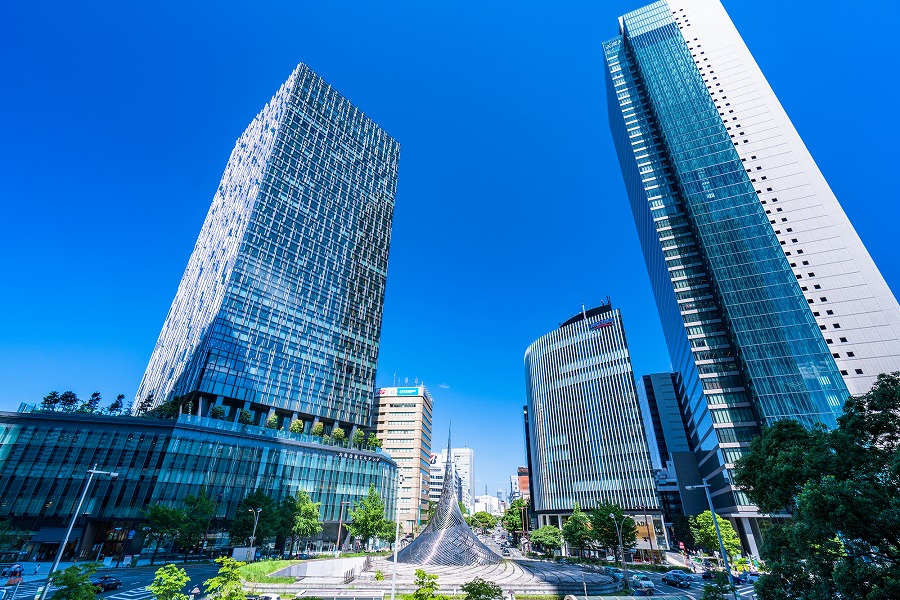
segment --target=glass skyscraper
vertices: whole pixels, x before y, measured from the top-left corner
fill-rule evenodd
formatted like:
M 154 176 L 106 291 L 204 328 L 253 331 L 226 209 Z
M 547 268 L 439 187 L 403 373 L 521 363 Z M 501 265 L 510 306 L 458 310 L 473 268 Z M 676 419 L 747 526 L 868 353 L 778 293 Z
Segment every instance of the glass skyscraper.
M 229 419 L 237 420 L 243 409 L 251 413 L 254 425 L 276 416 L 279 430 L 289 420 L 303 420 L 307 430 L 318 420 L 327 428 L 368 426 L 373 398 L 400 145 L 305 65 L 301 63 L 241 136 L 231 155 L 137 393 L 136 404 L 152 394 L 156 404 L 179 396 L 198 416 L 205 416 L 212 405 L 223 406 Z
M 900 369 L 900 308 L 720 3 L 716 0 L 673 0 L 654 3 L 619 18 L 619 35 L 604 44 L 610 125 L 673 365 L 683 383 L 684 412 L 702 475 L 710 480 L 717 509 L 734 520 L 749 550 L 756 551 L 753 517 L 760 516 L 742 492 L 732 486 L 730 469 L 762 425 L 784 417 L 833 426 L 848 392 L 864 393 L 880 372 Z
M 550 524 L 560 527 L 577 503 L 582 510 L 591 510 L 600 502 L 614 502 L 643 524 L 645 514 L 653 518 L 658 534 L 663 535 L 649 449 L 641 414 L 630 356 L 620 312 L 608 303 L 573 316 L 555 330 L 539 338 L 529 346 L 525 354 L 526 386 L 525 427 L 533 507 L 538 527 Z M 665 537 L 652 543 L 655 549 L 665 546 Z M 639 547 L 649 549 L 649 538 L 645 546 L 639 539 Z

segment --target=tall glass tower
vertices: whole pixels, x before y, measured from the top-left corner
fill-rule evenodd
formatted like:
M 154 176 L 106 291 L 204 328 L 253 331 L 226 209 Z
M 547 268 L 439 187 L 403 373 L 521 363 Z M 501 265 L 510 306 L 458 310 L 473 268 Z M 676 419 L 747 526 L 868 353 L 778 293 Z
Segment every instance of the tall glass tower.
M 572 513 L 575 503 L 583 510 L 591 510 L 601 502 L 615 502 L 642 523 L 654 522 L 657 533 L 664 535 L 648 445 L 639 405 L 632 366 L 620 312 L 607 303 L 575 315 L 558 328 L 534 341 L 525 352 L 526 388 L 525 424 L 527 453 L 533 504 L 538 526 L 551 525 L 562 527 L 565 518 Z M 665 539 L 650 541 L 649 533 L 640 548 L 650 549 L 664 547 Z
M 305 65 L 300 65 L 248 127 L 234 148 L 142 380 L 135 402 L 153 394 L 156 403 L 178 396 L 202 416 L 213 405 L 220 405 L 235 421 L 247 409 L 257 424 L 275 415 L 280 428 L 286 419 L 303 419 L 309 428 L 317 419 L 327 425 L 368 426 L 373 398 L 400 145 Z
M 730 468 L 762 425 L 784 417 L 833 426 L 848 393 L 864 393 L 880 372 L 900 369 L 900 308 L 721 4 L 716 0 L 673 0 L 656 2 L 619 18 L 619 35 L 604 44 L 610 125 L 674 368 L 682 377 L 691 444 L 697 453 L 702 475 L 712 480 L 716 507 L 735 521 L 752 551 L 756 547 L 749 517 L 759 516 L 743 493 L 731 486 Z

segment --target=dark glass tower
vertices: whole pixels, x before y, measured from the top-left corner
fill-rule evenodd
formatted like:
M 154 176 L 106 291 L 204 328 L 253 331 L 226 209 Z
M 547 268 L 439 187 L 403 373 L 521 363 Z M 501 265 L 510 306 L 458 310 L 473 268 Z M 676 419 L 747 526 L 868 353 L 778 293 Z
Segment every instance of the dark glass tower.
M 731 469 L 762 425 L 784 418 L 834 427 L 850 385 L 863 386 L 870 372 L 892 363 L 896 303 L 720 3 L 715 0 L 672 0 L 656 2 L 619 18 L 619 35 L 604 44 L 609 121 L 672 362 L 684 387 L 679 391 L 691 449 L 696 453 L 701 475 L 710 481 L 716 509 L 736 523 L 748 550 L 756 554 L 754 518 L 760 513 L 732 483 Z M 859 344 L 845 358 L 831 344 L 838 341 Z M 848 337 L 822 333 L 841 326 L 857 328 Z M 866 351 L 865 363 L 836 364 L 836 359 L 858 361 Z M 865 343 L 869 336 L 885 343 Z
M 374 390 L 400 145 L 305 65 L 300 65 L 244 132 L 233 150 L 141 383 L 136 402 L 152 394 L 157 403 L 178 396 L 203 416 L 211 405 L 223 405 L 230 419 L 237 419 L 242 409 L 251 411 L 255 424 L 276 415 L 279 429 L 289 419 L 314 420 L 368 427 Z

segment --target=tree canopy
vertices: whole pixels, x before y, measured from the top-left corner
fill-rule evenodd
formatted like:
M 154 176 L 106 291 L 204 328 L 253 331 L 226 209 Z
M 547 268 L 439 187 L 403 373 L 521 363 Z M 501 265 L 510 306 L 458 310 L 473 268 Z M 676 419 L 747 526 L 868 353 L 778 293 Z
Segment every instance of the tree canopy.
M 563 539 L 571 546 L 576 547 L 581 551 L 593 541 L 593 534 L 592 527 L 588 515 L 581 510 L 579 504 L 575 503 L 573 508 L 573 512 L 563 525 L 562 532 Z
M 359 537 L 365 542 L 374 537 L 381 535 L 385 529 L 385 504 L 376 489 L 374 484 L 370 484 L 368 494 L 355 503 L 354 507 L 349 513 L 350 521 L 347 526 L 352 535 Z
M 89 563 L 70 566 L 64 570 L 54 572 L 50 576 L 50 582 L 57 587 L 56 591 L 50 596 L 50 600 L 96 600 L 96 589 L 90 582 L 91 577 L 97 570 L 96 563 Z
M 546 555 L 550 555 L 552 551 L 560 547 L 562 542 L 562 533 L 560 529 L 552 525 L 545 525 L 531 532 L 530 537 L 532 543 L 539 545 L 544 549 Z
M 714 525 L 712 513 L 708 509 L 699 515 L 690 517 L 690 525 L 693 538 L 696 544 L 709 552 L 719 552 L 719 544 Z M 723 545 L 729 557 L 739 556 L 741 551 L 741 543 L 738 535 L 729 521 L 717 515 L 717 520 L 722 539 Z
M 237 506 L 235 517 L 231 522 L 229 530 L 232 542 L 236 545 L 243 543 L 249 543 L 249 539 L 253 534 L 254 522 L 255 518 L 254 513 L 260 508 L 254 545 L 260 545 L 264 540 L 275 536 L 279 519 L 277 506 L 273 500 L 261 490 L 256 490 L 243 499 Z
M 736 481 L 764 512 L 791 511 L 791 519 L 777 520 L 764 534 L 760 552 L 770 571 L 756 585 L 760 600 L 791 598 L 806 600 L 841 597 L 874 600 L 900 597 L 900 417 L 900 372 L 880 375 L 870 393 L 847 399 L 835 430 L 805 429 L 790 421 L 779 421 L 764 429 L 761 436 L 751 442 L 749 453 L 736 463 Z
M 154 580 L 147 589 L 152 593 L 155 600 L 188 600 L 188 595 L 181 593 L 181 589 L 188 583 L 189 579 L 185 571 L 173 564 L 167 564 L 155 572 Z
M 594 539 L 600 547 L 608 549 L 618 549 L 619 541 L 618 526 L 622 531 L 622 546 L 626 549 L 634 548 L 636 544 L 637 532 L 634 520 L 625 516 L 623 508 L 614 503 L 600 503 L 590 514 L 590 521 Z

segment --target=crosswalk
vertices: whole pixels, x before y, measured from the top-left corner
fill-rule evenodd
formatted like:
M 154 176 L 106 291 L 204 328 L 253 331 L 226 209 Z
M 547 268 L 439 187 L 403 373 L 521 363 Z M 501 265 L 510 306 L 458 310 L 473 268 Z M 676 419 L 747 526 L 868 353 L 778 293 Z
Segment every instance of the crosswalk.
M 12 589 L 12 593 L 8 596 L 6 600 L 34 600 L 44 582 L 29 582 L 20 584 Z M 152 597 L 152 594 L 147 587 L 143 587 L 125 591 L 120 591 L 105 597 L 106 600 L 146 600 Z M 56 586 L 51 585 L 48 591 L 48 598 L 58 589 Z
M 138 588 L 131 590 L 118 592 L 114 594 L 107 596 L 107 600 L 144 600 L 153 596 L 152 595 L 147 586 L 143 588 Z
M 12 588 L 12 593 L 8 596 L 8 600 L 33 600 L 38 594 L 40 589 L 44 584 L 44 582 L 28 582 L 19 584 Z M 48 598 L 57 588 L 51 585 L 48 591 Z

